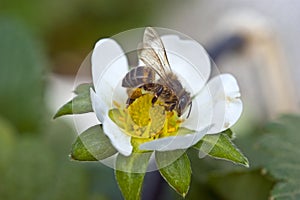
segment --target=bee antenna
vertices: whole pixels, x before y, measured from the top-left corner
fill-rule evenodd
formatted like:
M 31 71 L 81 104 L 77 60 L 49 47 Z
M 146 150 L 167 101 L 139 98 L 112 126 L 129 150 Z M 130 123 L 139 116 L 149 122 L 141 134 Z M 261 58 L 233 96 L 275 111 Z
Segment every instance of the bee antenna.
M 189 111 L 187 116 L 186 119 L 188 119 L 190 115 L 192 107 L 192 100 L 189 104 Z

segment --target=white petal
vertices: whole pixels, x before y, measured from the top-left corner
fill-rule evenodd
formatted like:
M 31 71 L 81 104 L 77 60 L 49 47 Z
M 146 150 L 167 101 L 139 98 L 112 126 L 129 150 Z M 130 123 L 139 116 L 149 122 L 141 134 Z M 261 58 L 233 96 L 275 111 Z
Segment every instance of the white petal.
M 148 142 L 141 144 L 139 148 L 142 150 L 152 150 L 165 151 L 169 151 L 179 149 L 186 149 L 195 144 L 205 135 L 210 127 L 206 127 L 205 129 L 190 134 L 177 136 L 172 136 L 159 139 Z
M 122 87 L 120 84 L 116 86 L 114 90 L 113 97 L 112 97 L 114 101 L 115 99 L 116 103 L 120 104 L 121 106 L 125 106 L 125 104 L 128 98 L 128 94 L 126 90 L 126 88 Z
M 112 144 L 119 152 L 125 156 L 129 156 L 131 153 L 133 148 L 131 144 L 131 137 L 122 132 L 116 124 L 107 116 L 105 116 L 103 124 L 103 128 L 104 132 L 109 138 Z
M 111 105 L 113 96 L 114 89 L 118 86 L 128 70 L 128 64 L 127 59 L 122 49 L 117 42 L 111 39 L 107 38 L 108 39 L 102 39 L 96 43 L 92 56 L 92 72 L 93 80 L 95 91 L 103 100 L 107 105 Z
M 226 107 L 225 120 L 224 129 L 230 128 L 231 126 L 235 124 L 240 117 L 243 109 L 243 105 L 241 100 L 240 98 L 241 94 L 240 93 L 238 84 L 235 78 L 230 74 L 224 74 L 221 76 L 226 96 Z
M 104 120 L 105 115 L 107 115 L 109 109 L 108 105 L 104 102 L 103 102 L 102 98 L 97 95 L 92 88 L 90 88 L 90 92 L 92 107 L 94 111 L 95 112 L 97 117 L 100 122 L 103 122 Z
M 200 91 L 209 78 L 211 67 L 210 63 L 210 59 L 207 53 L 203 47 L 197 42 L 192 40 L 184 40 L 175 35 L 165 35 L 161 37 L 161 38 L 165 47 L 167 54 L 168 59 L 171 67 L 174 72 L 182 77 L 184 83 L 185 81 L 189 87 L 191 93 L 194 94 Z
M 239 88 L 237 82 L 233 76 L 229 74 L 222 74 L 217 76 L 210 80 L 193 102 L 193 109 L 196 109 L 191 114 L 190 118 L 183 125 L 193 130 L 197 130 L 202 127 L 210 124 L 213 125 L 212 129 L 208 132 L 211 134 L 220 132 L 229 128 L 237 121 L 241 114 L 242 110 L 242 101 L 239 99 L 240 95 Z M 196 104 L 197 108 L 194 108 L 194 104 Z
M 225 112 L 225 104 L 223 110 L 221 106 L 219 112 L 216 116 L 215 111 L 215 105 L 219 102 L 219 98 L 223 99 L 225 99 L 224 92 L 223 93 L 222 92 L 220 97 L 216 97 L 218 96 L 214 94 L 219 92 L 217 90 L 223 91 L 222 83 L 220 78 L 217 79 L 217 80 L 212 83 L 216 83 L 220 87 L 215 87 L 215 84 L 207 84 L 203 87 L 201 91 L 192 101 L 192 106 L 190 116 L 183 122 L 182 126 L 192 130 L 201 130 L 208 126 L 213 125 L 215 126 L 214 122 L 214 118 L 221 116 L 223 117 Z
M 96 93 L 92 89 L 90 90 L 92 106 L 94 111 L 95 112 L 98 119 L 103 125 L 104 132 L 109 138 L 112 143 L 113 146 L 122 154 L 126 156 L 130 155 L 132 151 L 131 138 L 131 137 L 122 132 L 119 128 L 108 116 L 108 112 L 109 108 Z
M 241 115 L 242 114 L 243 106 L 241 99 L 234 99 L 234 101 L 231 101 L 227 106 L 227 110 L 225 118 L 224 130 L 231 127 L 232 126 L 237 122 Z

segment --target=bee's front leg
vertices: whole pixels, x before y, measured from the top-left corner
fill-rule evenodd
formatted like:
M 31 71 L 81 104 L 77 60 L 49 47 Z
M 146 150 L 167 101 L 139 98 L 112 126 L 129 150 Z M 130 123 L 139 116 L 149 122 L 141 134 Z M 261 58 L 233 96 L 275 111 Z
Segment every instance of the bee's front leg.
M 132 104 L 135 100 L 135 98 L 128 98 L 126 102 L 127 107 Z
M 163 86 L 161 85 L 156 85 L 156 86 L 153 99 L 152 100 L 152 104 L 154 104 L 158 99 L 161 94 L 162 94 L 163 90 Z
M 142 96 L 142 92 L 140 88 L 132 89 L 134 88 L 130 88 L 128 89 L 127 90 L 128 98 L 126 102 L 127 107 L 132 104 L 135 100 L 141 96 Z

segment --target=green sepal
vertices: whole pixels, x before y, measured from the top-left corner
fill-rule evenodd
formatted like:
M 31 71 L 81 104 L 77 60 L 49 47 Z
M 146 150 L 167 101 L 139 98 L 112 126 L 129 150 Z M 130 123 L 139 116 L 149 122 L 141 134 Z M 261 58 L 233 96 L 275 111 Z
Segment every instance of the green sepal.
M 142 186 L 144 178 L 147 168 L 150 157 L 152 153 L 153 152 L 148 152 L 150 153 L 134 153 L 127 157 L 124 156 L 120 154 L 117 156 L 115 174 L 116 179 L 119 187 L 125 200 L 139 200 L 141 197 Z
M 182 196 L 185 197 L 188 192 L 190 186 L 191 178 L 191 170 L 190 161 L 187 155 L 184 150 L 174 150 L 176 151 L 155 152 L 155 156 L 157 165 L 159 169 L 160 173 L 163 177 L 174 190 Z
M 226 134 L 231 140 L 235 139 L 235 133 L 230 129 L 228 129 L 224 131 L 220 134 Z
M 93 111 L 91 103 L 90 94 L 90 88 L 94 86 L 90 83 L 85 83 L 78 86 L 77 87 L 74 92 L 77 96 L 76 96 L 71 100 L 61 107 L 57 112 L 53 118 L 55 119 L 56 118 L 64 115 L 75 114 L 79 114 L 91 112 Z
M 202 154 L 208 155 L 215 158 L 227 160 L 237 164 L 239 164 L 249 168 L 249 164 L 248 160 L 242 153 L 232 142 L 230 138 L 234 136 L 231 130 L 229 128 L 228 130 L 221 132 L 223 133 L 206 135 L 196 144 L 194 146 L 198 151 L 199 149 L 199 157 Z
M 109 139 L 104 133 L 102 127 L 102 125 L 97 125 L 92 127 L 91 127 L 79 135 L 76 140 L 72 146 L 72 148 L 70 156 L 73 160 L 84 161 L 95 161 L 102 160 L 111 156 L 118 152 L 117 151 L 112 145 Z
M 74 93 L 78 95 L 81 94 L 88 93 L 89 95 L 90 91 L 91 86 L 93 89 L 93 84 L 91 83 L 85 83 L 78 85 L 74 91 Z

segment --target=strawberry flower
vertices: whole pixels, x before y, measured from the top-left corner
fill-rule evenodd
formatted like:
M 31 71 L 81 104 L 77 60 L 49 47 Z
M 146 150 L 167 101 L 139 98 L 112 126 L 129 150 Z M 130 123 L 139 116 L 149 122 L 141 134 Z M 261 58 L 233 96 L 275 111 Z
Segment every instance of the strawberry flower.
M 165 151 L 169 151 L 179 149 L 186 149 L 194 145 L 207 134 L 214 134 L 219 133 L 229 128 L 236 123 L 240 116 L 243 108 L 238 85 L 236 80 L 231 74 L 220 74 L 211 78 L 211 61 L 208 55 L 202 46 L 194 40 L 189 40 L 183 39 L 176 35 L 164 35 L 160 37 L 166 52 L 166 56 L 174 74 L 176 75 L 184 88 L 190 93 L 192 104 L 189 112 L 189 108 L 179 117 L 175 110 L 165 110 L 162 104 L 163 100 L 159 100 L 154 105 L 150 100 L 156 95 L 150 92 L 142 93 L 132 104 L 128 105 L 128 89 L 121 85 L 122 81 L 129 70 L 128 60 L 126 55 L 119 44 L 114 40 L 109 38 L 102 39 L 97 42 L 93 51 L 91 60 L 92 64 L 92 74 L 94 89 L 90 89 L 91 100 L 93 109 L 98 119 L 103 126 L 104 133 L 108 136 L 113 146 L 122 154 L 126 156 L 130 155 L 135 151 L 146 151 L 150 150 Z M 141 126 L 144 119 L 149 119 L 149 125 Z M 142 66 L 147 64 L 140 60 Z

